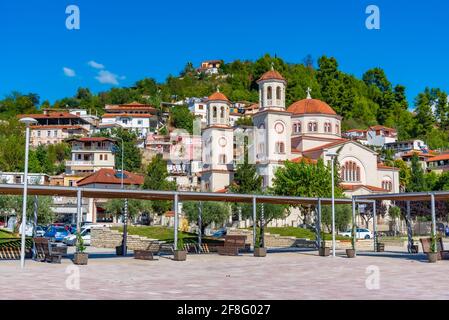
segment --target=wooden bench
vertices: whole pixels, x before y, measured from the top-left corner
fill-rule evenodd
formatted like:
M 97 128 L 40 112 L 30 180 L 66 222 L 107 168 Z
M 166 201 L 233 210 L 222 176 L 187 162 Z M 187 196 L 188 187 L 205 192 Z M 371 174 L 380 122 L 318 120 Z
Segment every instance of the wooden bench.
M 444 250 L 442 238 L 438 238 L 437 245 L 437 254 L 438 252 L 437 259 L 440 260 L 445 259 L 449 259 L 449 250 Z M 431 244 L 432 242 L 431 238 L 421 238 L 420 240 L 423 250 L 423 252 L 427 254 L 427 253 L 432 252 L 431 248 Z
M 144 260 L 154 260 L 154 256 L 159 256 L 159 255 L 161 251 L 161 243 L 159 242 L 153 241 L 155 242 L 151 242 L 145 250 L 134 250 L 134 257 L 135 259 Z
M 54 250 L 51 244 L 47 238 L 34 238 L 34 241 L 36 249 L 36 257 L 38 261 L 44 262 L 57 263 L 61 263 L 62 253 Z
M 239 250 L 244 249 L 247 236 L 243 235 L 229 235 L 225 236 L 225 241 L 223 246 L 221 247 L 217 247 L 217 251 L 219 255 L 237 256 L 239 254 Z

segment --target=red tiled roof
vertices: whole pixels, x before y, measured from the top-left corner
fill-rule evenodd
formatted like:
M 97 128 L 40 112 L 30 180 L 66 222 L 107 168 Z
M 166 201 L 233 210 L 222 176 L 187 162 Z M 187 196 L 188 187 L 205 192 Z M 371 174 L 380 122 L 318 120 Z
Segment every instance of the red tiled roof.
M 447 154 L 442 154 L 438 155 L 426 160 L 427 162 L 440 161 L 445 160 L 449 160 L 449 153 Z
M 303 156 L 290 160 L 290 162 L 297 163 L 303 162 L 309 164 L 316 164 L 317 162 L 316 160 L 305 157 L 301 157 Z
M 414 153 L 415 155 L 425 157 L 432 158 L 436 156 L 433 154 L 428 153 L 424 153 L 421 151 L 410 151 L 402 155 L 402 157 L 413 157 Z
M 378 170 L 379 169 L 391 170 L 400 171 L 400 169 L 396 167 L 387 166 L 381 163 L 378 163 L 377 166 Z
M 106 118 L 112 118 L 121 117 L 138 118 L 149 118 L 154 117 L 150 114 L 143 114 L 121 113 L 113 113 L 109 114 L 105 114 L 101 117 Z
M 336 115 L 336 112 L 326 103 L 320 100 L 314 99 L 304 99 L 294 103 L 288 107 L 287 111 L 296 114 L 319 114 Z
M 362 187 L 374 192 L 388 192 L 388 190 L 378 187 L 368 185 L 364 185 L 358 184 L 360 185 L 354 185 L 340 184 L 343 190 L 348 191 L 354 191 L 358 189 L 362 188 Z
M 350 132 L 363 132 L 363 133 L 367 132 L 367 130 L 359 129 L 351 129 L 344 132 L 347 132 L 345 133 Z
M 338 139 L 338 140 L 327 144 L 310 149 L 302 151 L 305 153 L 317 151 L 330 148 L 334 146 L 336 146 L 343 143 L 350 141 L 351 140 L 345 139 Z
M 381 130 L 396 131 L 396 129 L 387 127 L 386 126 L 378 125 L 374 125 L 376 126 L 371 126 L 370 129 L 373 130 Z
M 82 179 L 77 182 L 77 186 L 83 186 L 96 183 L 101 184 L 121 184 L 121 178 L 115 175 L 121 171 L 110 169 L 100 169 L 99 171 L 95 172 L 88 176 Z M 124 173 L 124 177 L 123 181 L 124 185 L 142 185 L 144 182 L 144 177 L 127 171 L 125 169 Z
M 19 119 L 27 117 L 30 117 L 36 119 L 50 119 L 54 118 L 65 119 L 81 119 L 81 118 L 77 116 L 67 112 L 50 112 L 46 114 L 22 114 L 17 116 Z
M 229 100 L 223 93 L 219 92 L 216 92 L 209 96 L 208 100 L 211 101 L 229 101 Z
M 81 130 L 88 131 L 88 130 L 81 126 L 75 125 L 34 125 L 29 127 L 33 130 L 58 129 L 77 129 Z
M 174 211 L 168 211 L 164 213 L 165 217 L 174 217 L 175 213 Z
M 269 70 L 261 76 L 257 82 L 267 80 L 281 80 L 285 81 L 285 79 L 278 71 L 274 70 Z
M 116 140 L 110 138 L 98 137 L 87 137 L 83 138 L 72 138 L 67 140 L 68 142 L 72 141 L 87 142 L 100 142 L 107 141 L 116 142 Z
M 226 188 L 222 189 L 221 189 L 214 192 L 215 193 L 227 193 L 228 191 L 228 189 Z

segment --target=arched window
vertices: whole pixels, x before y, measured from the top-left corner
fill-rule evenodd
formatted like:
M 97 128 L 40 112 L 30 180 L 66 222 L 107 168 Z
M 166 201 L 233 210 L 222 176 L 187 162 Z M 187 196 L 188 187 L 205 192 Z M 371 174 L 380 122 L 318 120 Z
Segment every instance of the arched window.
M 348 161 L 342 166 L 341 171 L 341 177 L 343 181 L 348 182 L 360 182 L 361 180 L 361 170 L 359 166 L 354 162 L 352 161 Z
M 301 131 L 301 124 L 299 121 L 297 124 L 296 122 L 293 126 L 293 132 L 296 133 L 300 133 Z
M 272 99 L 272 87 L 270 86 L 268 86 L 267 91 L 267 99 Z
M 297 130 L 297 124 L 293 124 L 293 132 L 295 132 L 296 134 Z
M 285 144 L 282 142 L 277 142 L 276 145 L 276 153 L 280 154 L 284 154 L 285 152 Z
M 217 107 L 213 107 L 213 118 L 216 118 L 217 116 Z
M 225 154 L 221 154 L 219 157 L 219 164 L 225 164 L 227 163 L 227 159 Z
M 222 120 L 225 118 L 225 108 L 223 107 L 221 107 L 221 112 L 220 116 Z
M 317 122 L 309 122 L 308 125 L 308 131 L 311 132 L 317 132 L 318 130 L 318 126 Z
M 324 129 L 325 133 L 331 133 L 332 131 L 332 126 L 330 122 L 326 122 L 324 125 Z
M 340 128 L 339 124 L 336 124 L 335 127 L 336 134 L 340 134 Z
M 276 99 L 280 100 L 281 98 L 281 87 L 278 86 L 276 89 Z

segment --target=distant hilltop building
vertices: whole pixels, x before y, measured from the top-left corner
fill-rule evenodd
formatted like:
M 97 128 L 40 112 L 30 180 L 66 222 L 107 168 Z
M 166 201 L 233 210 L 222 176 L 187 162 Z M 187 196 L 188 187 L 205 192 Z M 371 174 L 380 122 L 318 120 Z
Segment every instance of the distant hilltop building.
M 198 73 L 204 73 L 210 75 L 218 74 L 219 73 L 219 69 L 223 63 L 223 61 L 221 60 L 207 60 L 202 62 L 200 67 L 197 70 Z
M 388 144 L 394 144 L 397 140 L 397 130 L 392 128 L 386 127 L 381 125 L 377 125 L 371 127 L 366 130 L 354 129 L 349 130 L 343 133 L 343 137 L 360 142 L 362 144 L 366 145 L 379 147 L 383 147 Z

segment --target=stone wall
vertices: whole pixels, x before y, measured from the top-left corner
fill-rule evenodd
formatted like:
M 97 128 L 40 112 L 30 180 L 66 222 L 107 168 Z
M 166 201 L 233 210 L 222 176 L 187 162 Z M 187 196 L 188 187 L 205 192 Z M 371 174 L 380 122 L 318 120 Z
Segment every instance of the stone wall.
M 122 243 L 123 234 L 117 230 L 113 230 L 109 228 L 93 228 L 91 231 L 91 246 L 99 248 L 114 248 L 121 245 Z M 144 237 L 133 235 L 128 234 L 127 241 L 127 245 L 128 249 L 133 250 L 146 250 L 152 242 L 157 241 L 163 243 L 163 241 L 159 241 L 156 239 L 151 239 Z

